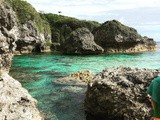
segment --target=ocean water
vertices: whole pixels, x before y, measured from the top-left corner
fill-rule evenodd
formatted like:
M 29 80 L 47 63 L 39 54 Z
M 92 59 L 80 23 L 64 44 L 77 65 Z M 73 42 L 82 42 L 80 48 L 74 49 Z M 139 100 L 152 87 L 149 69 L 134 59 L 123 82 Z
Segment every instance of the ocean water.
M 32 54 L 17 56 L 14 57 L 12 66 L 10 71 L 10 75 L 21 82 L 23 86 L 27 89 L 32 96 L 38 100 L 38 105 L 39 109 L 43 112 L 47 120 L 85 120 L 84 106 L 83 105 L 85 95 L 86 87 L 84 86 L 73 86 L 65 84 L 63 85 L 54 84 L 54 80 L 58 79 L 58 78 L 66 76 L 73 72 L 80 70 L 91 70 L 95 74 L 102 71 L 103 69 L 113 67 L 121 66 L 125 66 L 141 68 L 148 68 L 155 69 L 160 68 L 160 44 L 159 42 L 156 51 L 145 52 L 136 54 L 117 54 L 107 55 L 85 56 L 76 56 L 60 55 L 52 53 L 38 54 Z

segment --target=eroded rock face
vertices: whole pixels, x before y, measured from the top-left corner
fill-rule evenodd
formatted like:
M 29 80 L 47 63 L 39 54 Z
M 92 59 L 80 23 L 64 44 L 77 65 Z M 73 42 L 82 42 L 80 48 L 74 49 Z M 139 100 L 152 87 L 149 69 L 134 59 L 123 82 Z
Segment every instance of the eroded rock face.
M 13 43 L 13 38 L 14 40 L 14 45 L 11 46 L 14 47 L 14 51 L 12 51 L 16 54 L 17 53 L 30 53 L 34 51 L 35 52 L 42 52 L 47 51 L 50 49 L 47 45 L 47 41 L 51 43 L 51 35 L 49 31 L 46 27 L 48 23 L 44 23 L 46 26 L 41 25 L 37 26 L 36 27 L 36 23 L 34 20 L 29 20 L 25 22 L 22 25 L 19 20 L 16 11 L 13 11 L 13 9 L 9 3 L 9 2 L 3 0 L 1 1 L 0 10 L 0 30 L 5 37 L 7 37 L 7 43 L 10 38 Z M 40 32 L 39 28 L 37 27 L 41 27 L 41 30 Z M 24 1 L 18 1 L 21 2 L 26 2 Z M 16 1 L 11 1 L 14 2 L 18 2 Z M 30 8 L 32 7 L 30 4 Z M 37 15 L 36 11 L 34 11 Z M 37 21 L 37 22 L 41 22 L 39 21 L 41 20 Z M 38 18 L 41 19 L 40 17 Z M 10 45 L 5 45 L 8 46 Z M 25 12 L 24 14 L 26 14 Z M 40 21 L 42 22 L 42 20 Z M 29 7 L 29 4 L 28 5 Z
M 103 53 L 103 49 L 98 45 L 94 42 L 94 37 L 90 31 L 86 28 L 79 28 L 77 29 L 70 34 L 70 35 L 64 43 L 63 48 L 63 53 L 68 54 L 98 54 Z
M 36 107 L 37 107 L 37 101 L 30 96 L 27 90 L 24 89 L 19 82 L 15 80 L 7 74 L 2 74 L 0 78 L 0 113 L 0 119 L 3 120 L 42 120 L 42 115 L 41 117 L 40 113 Z
M 160 73 L 160 69 L 158 70 L 145 69 L 141 69 L 126 67 L 119 67 L 117 68 L 111 68 L 103 70 L 103 71 L 95 76 L 94 81 L 95 82 L 91 82 L 88 86 L 88 89 L 86 93 L 85 105 L 85 109 L 89 116 L 94 120 L 99 120 L 100 118 L 103 120 L 149 120 L 153 117 L 152 113 L 153 113 L 152 109 L 151 104 L 147 95 L 146 92 L 147 87 L 148 87 L 153 79 L 154 78 Z
M 21 52 L 19 53 L 30 53 L 34 51 L 37 52 L 42 52 L 42 46 L 41 44 L 46 41 L 45 40 L 44 36 L 40 36 L 40 35 L 37 29 L 33 23 L 32 21 L 29 21 L 23 25 L 19 27 L 20 31 L 19 32 L 18 38 L 16 42 L 17 46 L 16 50 L 19 51 Z
M 2 0 L 0 2 L 0 119 L 3 120 L 42 120 L 42 117 L 39 112 L 36 105 L 37 105 L 37 101 L 31 97 L 27 91 L 22 87 L 20 83 L 9 76 L 8 73 L 11 66 L 12 56 L 13 58 L 13 53 L 17 47 L 15 43 L 17 41 L 19 33 L 18 34 L 19 30 L 17 25 L 16 16 L 9 4 Z
M 105 49 L 105 52 L 110 53 L 124 53 L 139 52 L 143 51 L 154 50 L 156 44 L 153 39 L 145 37 L 143 37 L 137 33 L 136 29 L 126 26 L 115 20 L 111 21 L 108 21 L 103 24 L 95 30 L 94 31 L 95 42 L 103 48 Z
M 11 11 L 11 7 L 6 3 L 1 1 L 0 8 L 0 69 L 1 73 L 3 71 L 8 72 L 10 68 L 11 64 L 12 56 L 13 58 L 12 51 L 14 51 L 16 47 L 15 40 L 15 35 L 11 32 L 16 24 L 15 19 L 15 14 L 11 13 L 14 11 Z

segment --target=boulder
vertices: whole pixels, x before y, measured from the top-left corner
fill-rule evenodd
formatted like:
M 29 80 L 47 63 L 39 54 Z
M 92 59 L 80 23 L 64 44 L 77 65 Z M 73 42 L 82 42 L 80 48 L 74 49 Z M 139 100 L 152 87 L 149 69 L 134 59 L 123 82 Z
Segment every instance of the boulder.
M 15 80 L 7 74 L 2 74 L 0 77 L 0 113 L 0 119 L 3 120 L 43 120 L 43 117 L 39 111 L 38 112 L 37 105 L 37 101 L 33 98 L 29 94 L 27 90 L 23 88 L 19 82 Z
M 88 85 L 88 89 L 86 93 L 85 104 L 85 109 L 89 120 L 120 120 L 151 120 L 153 111 L 151 105 L 150 100 L 146 93 L 146 89 L 150 84 L 152 80 L 160 74 L 160 69 L 155 70 L 149 69 L 142 69 L 126 67 L 119 67 L 115 68 L 109 68 L 104 70 L 96 75 L 95 76 L 93 82 L 92 82 Z
M 79 28 L 77 29 L 71 33 L 67 39 L 65 41 L 62 48 L 63 48 L 63 53 L 66 54 L 80 54 L 78 55 L 85 54 L 99 54 L 103 53 L 103 49 L 98 45 L 94 42 L 94 37 L 92 33 L 86 28 Z
M 154 50 L 156 45 L 155 41 L 153 40 L 144 38 L 139 34 L 138 33 L 136 29 L 126 26 L 115 20 L 111 20 L 113 21 L 108 21 L 102 24 L 102 25 L 95 29 L 93 33 L 95 38 L 95 42 L 103 48 L 104 48 L 105 52 L 110 53 L 124 53 L 139 52 L 143 51 Z

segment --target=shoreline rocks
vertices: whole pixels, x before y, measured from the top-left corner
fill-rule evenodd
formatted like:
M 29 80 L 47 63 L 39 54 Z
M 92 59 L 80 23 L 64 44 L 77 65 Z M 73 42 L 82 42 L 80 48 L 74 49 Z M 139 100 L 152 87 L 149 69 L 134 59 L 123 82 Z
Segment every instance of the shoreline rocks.
M 91 120 L 89 118 L 98 118 L 93 120 L 99 120 L 100 117 L 103 120 L 116 120 L 114 119 L 121 120 L 136 120 L 145 119 L 150 120 L 152 117 L 152 109 L 151 104 L 147 95 L 146 92 L 147 87 L 148 87 L 153 79 L 154 78 L 160 74 L 160 69 L 155 70 L 149 69 L 142 69 L 126 67 L 119 67 L 115 68 L 109 68 L 104 70 L 100 73 L 96 75 L 95 76 L 93 80 L 88 86 L 87 93 L 86 91 L 85 106 L 85 110 L 89 117 L 90 116 L 87 120 Z
M 43 115 L 38 111 L 37 106 L 37 101 L 29 95 L 28 91 L 22 87 L 20 83 L 11 77 L 6 73 L 5 73 L 0 76 L 0 112 L 0 116 L 1 120 L 12 120 L 10 119 L 17 120 L 44 120 L 43 117 Z

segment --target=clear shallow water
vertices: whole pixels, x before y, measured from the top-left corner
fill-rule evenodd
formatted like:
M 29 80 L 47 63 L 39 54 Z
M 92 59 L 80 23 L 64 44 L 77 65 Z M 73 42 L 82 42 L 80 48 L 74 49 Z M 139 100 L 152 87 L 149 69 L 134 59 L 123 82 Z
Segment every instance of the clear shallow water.
M 38 105 L 39 109 L 43 111 L 45 115 L 47 120 L 85 120 L 84 108 L 83 107 L 84 93 L 86 89 L 84 86 L 57 85 L 51 81 L 53 81 L 58 78 L 68 75 L 73 72 L 80 70 L 88 69 L 95 73 L 101 72 L 105 68 L 120 66 L 126 66 L 142 68 L 154 68 L 152 69 L 160 68 L 160 45 L 159 43 L 157 51 L 140 53 L 141 54 L 116 54 L 112 55 L 90 56 L 72 56 L 56 55 L 52 53 L 42 54 L 32 54 L 19 56 L 15 56 L 13 60 L 13 64 L 10 73 L 13 77 L 21 82 L 24 87 L 28 90 L 30 94 L 38 100 Z

